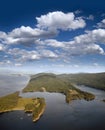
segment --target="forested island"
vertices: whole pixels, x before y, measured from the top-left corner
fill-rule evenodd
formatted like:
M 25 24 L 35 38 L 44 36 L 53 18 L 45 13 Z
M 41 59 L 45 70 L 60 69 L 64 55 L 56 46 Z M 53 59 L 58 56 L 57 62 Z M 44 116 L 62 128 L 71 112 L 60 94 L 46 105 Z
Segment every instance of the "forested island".
M 43 113 L 45 109 L 46 104 L 44 98 L 24 98 L 19 96 L 19 92 L 15 92 L 15 93 L 10 94 L 6 96 L 0 98 L 0 113 L 8 112 L 18 110 L 23 110 L 28 113 L 32 113 L 32 119 L 34 122 L 38 120 L 41 116 Z

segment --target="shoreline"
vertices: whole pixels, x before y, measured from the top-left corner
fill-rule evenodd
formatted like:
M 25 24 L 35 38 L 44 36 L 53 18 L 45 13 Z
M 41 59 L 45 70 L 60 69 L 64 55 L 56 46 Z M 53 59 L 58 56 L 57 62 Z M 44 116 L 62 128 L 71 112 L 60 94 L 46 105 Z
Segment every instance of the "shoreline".
M 15 93 L 10 94 L 0 98 L 0 114 L 14 111 L 23 111 L 28 113 L 32 113 L 33 118 L 35 121 L 40 119 L 41 116 L 44 112 L 46 104 L 44 98 L 35 98 L 37 97 L 33 98 L 24 98 L 19 96 L 19 92 L 15 92 Z
M 39 120 L 43 114 L 45 110 L 46 105 L 45 107 L 44 105 L 44 107 L 39 114 L 34 120 L 33 118 L 33 122 L 35 122 Z
M 30 111 L 25 111 L 25 109 L 23 108 L 14 108 L 14 109 L 2 111 L 0 111 L 0 114 L 2 114 L 15 111 L 24 111 L 25 113 L 33 113 L 33 111 L 28 112 Z M 33 119 L 33 122 L 35 122 L 39 120 L 43 114 L 45 110 L 46 104 L 44 107 L 35 119 Z M 34 114 L 32 114 L 32 115 L 33 115 Z M 33 116 L 33 118 L 34 118 L 34 117 Z
M 15 111 L 24 111 L 26 113 L 33 113 L 33 111 L 25 111 L 25 109 L 23 108 L 14 108 L 14 109 L 2 111 L 0 111 L 0 114 L 2 114 Z M 41 111 L 35 119 L 33 119 L 33 122 L 35 122 L 39 120 L 43 114 L 45 110 L 46 106 L 45 104 L 43 108 Z M 33 116 L 33 118 L 34 118 L 34 117 Z

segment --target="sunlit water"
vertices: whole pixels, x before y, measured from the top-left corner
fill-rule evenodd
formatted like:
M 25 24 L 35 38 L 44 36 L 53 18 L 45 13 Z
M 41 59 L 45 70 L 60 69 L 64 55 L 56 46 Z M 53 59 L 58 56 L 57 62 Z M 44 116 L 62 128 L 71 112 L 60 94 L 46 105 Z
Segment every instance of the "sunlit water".
M 79 85 L 80 89 L 90 92 L 94 93 L 96 95 L 96 99 L 92 101 L 79 100 L 73 101 L 69 104 L 68 105 L 65 101 L 65 96 L 61 94 L 57 93 L 50 93 L 46 92 L 40 93 L 42 92 L 30 93 L 26 93 L 24 94 L 20 93 L 21 96 L 26 97 L 44 97 L 47 105 L 44 114 L 38 122 L 34 123 L 32 121 L 31 117 L 22 111 L 8 112 L 10 113 L 1 114 L 0 117 L 0 130 L 44 130 L 105 130 L 105 103 L 100 100 L 105 99 L 105 92 L 103 91 L 90 88 L 81 86 L 80 87 Z M 20 81 L 20 86 L 18 87 L 19 89 L 23 88 L 23 87 Z M 14 82 L 12 87 L 12 82 L 11 82 L 10 90 L 14 85 Z M 26 81 L 22 81 L 25 82 L 26 84 Z M 5 89 L 5 86 L 4 88 L 1 89 Z

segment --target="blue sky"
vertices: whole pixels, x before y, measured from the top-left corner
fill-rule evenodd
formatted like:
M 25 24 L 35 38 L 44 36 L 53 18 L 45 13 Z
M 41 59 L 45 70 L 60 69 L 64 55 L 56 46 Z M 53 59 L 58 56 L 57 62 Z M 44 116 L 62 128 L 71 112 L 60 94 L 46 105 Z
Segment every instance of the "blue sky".
M 93 1 L 75 0 L 72 1 L 68 0 L 58 0 L 54 1 L 44 0 L 20 0 L 16 1 L 12 0 L 7 1 L 5 0 L 1 0 L 0 3 L 0 70 L 14 70 L 28 72 L 32 73 L 43 72 L 69 73 L 80 72 L 101 72 L 105 71 L 105 5 L 105 0 L 91 0 Z

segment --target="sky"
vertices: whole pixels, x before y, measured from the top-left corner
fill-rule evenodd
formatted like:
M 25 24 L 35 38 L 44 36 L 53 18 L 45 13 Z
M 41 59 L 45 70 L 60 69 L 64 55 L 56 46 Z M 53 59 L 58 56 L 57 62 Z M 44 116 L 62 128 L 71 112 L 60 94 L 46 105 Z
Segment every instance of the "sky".
M 8 0 L 1 0 L 0 3 L 0 72 L 5 71 L 19 71 L 29 73 L 47 72 L 64 73 L 68 73 L 91 72 L 105 72 L 105 0 L 73 0 L 74 1 L 68 0 L 20 0 L 16 1 L 12 0 L 6 1 Z

